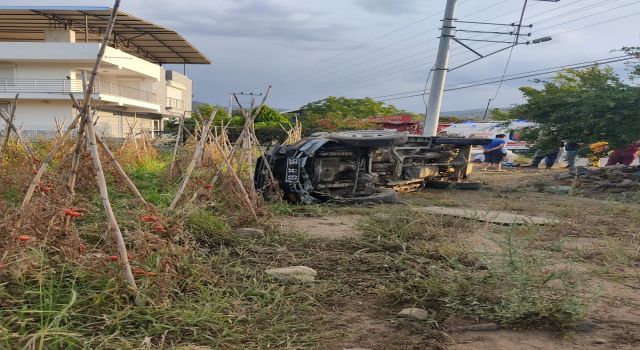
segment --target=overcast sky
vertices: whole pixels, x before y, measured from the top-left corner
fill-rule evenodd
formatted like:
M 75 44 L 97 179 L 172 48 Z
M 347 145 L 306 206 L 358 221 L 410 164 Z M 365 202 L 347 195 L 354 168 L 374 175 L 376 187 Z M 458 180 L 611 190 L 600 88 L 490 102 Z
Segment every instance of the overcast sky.
M 211 65 L 187 65 L 187 73 L 194 81 L 194 98 L 199 101 L 227 104 L 227 91 L 262 92 L 269 84 L 273 85 L 271 105 L 282 108 L 294 108 L 326 96 L 373 97 L 423 89 L 428 71 L 433 64 L 445 0 L 181 0 L 122 0 L 121 9 L 126 12 L 171 28 L 180 33 L 215 62 Z M 524 23 L 535 25 L 530 29 L 525 27 L 524 33 L 532 32 L 531 39 L 546 36 L 554 37 L 551 42 L 535 45 L 515 47 L 507 74 L 515 73 L 620 55 L 613 51 L 625 46 L 640 46 L 640 0 L 565 0 L 550 2 L 529 0 Z M 458 0 L 457 19 L 468 21 L 517 23 L 524 0 Z M 502 75 L 510 51 L 506 51 L 449 73 L 447 84 L 452 85 Z M 498 83 L 468 89 L 446 92 L 443 109 L 448 111 L 481 108 L 495 95 Z M 522 101 L 517 87 L 536 83 L 526 79 L 504 83 L 494 105 L 503 107 Z M 475 55 L 455 42 L 452 46 L 451 68 L 466 62 Z M 424 112 L 424 105 L 420 96 L 387 102 L 415 112 Z M 503 26 L 458 23 L 458 29 L 485 31 L 508 32 L 512 28 Z M 457 38 L 512 40 L 509 35 L 499 35 L 458 32 Z M 506 44 L 467 41 L 469 45 L 484 54 L 506 46 Z M 112 6 L 113 2 L 105 0 L 67 1 L 59 0 L 54 5 L 83 5 Z M 52 1 L 20 1 L 19 5 L 52 5 Z M 1 5 L 18 5 L 15 1 L 0 0 Z M 624 63 L 614 65 L 624 75 Z

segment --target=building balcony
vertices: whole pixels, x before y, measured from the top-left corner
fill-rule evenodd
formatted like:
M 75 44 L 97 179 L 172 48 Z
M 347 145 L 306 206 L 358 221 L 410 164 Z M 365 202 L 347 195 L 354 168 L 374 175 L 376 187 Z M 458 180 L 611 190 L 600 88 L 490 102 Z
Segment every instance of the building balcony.
M 0 79 L 0 93 L 23 94 L 56 94 L 83 93 L 82 81 L 78 79 Z M 116 83 L 96 79 L 94 87 L 94 94 L 107 95 L 115 96 L 157 104 L 157 97 L 155 93 L 126 86 Z
M 170 97 L 166 97 L 166 109 L 169 110 L 184 111 L 184 101 L 181 99 L 174 98 Z

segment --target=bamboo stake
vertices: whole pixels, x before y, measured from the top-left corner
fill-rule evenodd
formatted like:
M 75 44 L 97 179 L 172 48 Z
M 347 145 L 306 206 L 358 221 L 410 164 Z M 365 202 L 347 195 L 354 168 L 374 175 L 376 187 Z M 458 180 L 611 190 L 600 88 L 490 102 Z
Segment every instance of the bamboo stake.
M 142 137 L 142 148 L 146 153 L 147 148 L 147 144 L 146 129 L 144 129 L 141 125 L 141 129 L 140 133 Z
M 38 171 L 34 177 L 29 187 L 21 205 L 21 209 L 25 209 L 30 202 L 32 198 L 35 189 L 48 166 L 57 152 L 61 145 L 63 145 L 65 141 L 71 132 L 77 125 L 80 119 L 80 115 L 78 115 L 70 125 L 65 132 L 61 138 L 59 143 L 55 144 L 42 162 Z
M 253 124 L 253 118 L 255 118 L 265 103 L 269 95 L 272 86 L 269 86 L 255 114 L 245 119 L 245 124 L 240 136 L 239 141 L 243 136 L 243 135 L 247 130 L 248 125 Z M 232 160 L 239 147 L 239 143 L 237 141 L 230 149 L 228 159 Z M 218 169 L 212 180 L 210 184 L 214 185 L 218 179 L 222 171 L 223 171 L 225 167 L 224 165 Z M 235 100 L 241 108 L 242 114 L 246 113 L 243 108 L 241 104 L 235 95 L 234 96 Z M 190 201 L 194 201 L 197 194 L 194 194 Z
M 104 142 L 101 137 L 96 135 L 96 140 L 99 145 L 110 160 L 110 162 L 124 181 L 127 186 L 138 200 L 143 204 L 148 206 L 150 205 L 144 198 L 135 185 L 126 173 L 112 152 Z
M 75 185 L 77 173 L 82 153 L 82 149 L 85 143 L 86 118 L 81 118 L 75 147 L 72 160 L 72 165 L 70 171 L 69 178 L 67 184 L 67 189 L 72 197 L 75 193 Z M 82 70 L 82 82 L 83 88 L 86 92 L 88 85 L 87 81 L 86 72 Z M 70 97 L 73 103 L 77 110 L 83 110 L 80 106 L 74 95 L 70 93 Z
M 137 119 L 133 124 L 133 128 L 127 119 L 125 119 L 130 130 L 129 135 L 134 145 L 137 160 L 140 161 L 141 159 L 136 138 L 135 128 L 137 124 Z
M 11 113 L 6 129 L 3 142 L 0 145 L 0 167 L 2 167 L 3 152 L 7 145 L 8 144 L 11 132 L 11 124 L 12 126 L 15 118 L 15 114 L 17 107 L 17 102 L 19 95 L 17 93 L 14 99 L 14 102 L 11 109 Z
M 174 147 L 171 164 L 170 165 L 170 175 L 173 175 L 173 173 L 177 156 L 179 148 L 179 146 L 182 141 L 182 134 L 184 126 L 184 120 L 186 112 L 183 112 L 181 117 L 179 123 L 176 141 Z
M 200 140 L 196 148 L 192 159 L 188 167 L 181 185 L 169 208 L 170 211 L 175 209 L 178 202 L 182 196 L 187 185 L 189 181 L 191 175 L 201 154 L 204 144 L 208 137 L 208 133 L 202 131 L 201 135 Z M 212 112 L 212 113 L 203 130 L 209 130 L 217 111 L 217 109 Z
M 33 149 L 31 147 L 29 142 L 23 138 L 20 132 L 15 126 L 13 123 L 10 123 L 10 127 L 14 132 L 19 142 L 27 153 L 28 153 L 30 158 L 33 159 L 37 159 L 37 155 Z M 10 119 L 10 117 L 4 109 L 0 109 L 0 116 L 5 122 L 9 123 Z
M 93 160 L 96 176 L 100 191 L 100 195 L 108 218 L 110 231 L 117 246 L 126 279 L 129 285 L 133 290 L 137 291 L 137 286 L 130 267 L 126 246 L 117 221 L 110 203 L 107 185 L 96 144 L 96 136 L 91 114 L 89 108 L 89 103 L 92 96 L 94 86 L 98 70 L 115 23 L 118 9 L 120 4 L 120 0 L 115 0 L 114 6 L 112 10 L 108 25 L 105 31 L 104 35 L 88 85 L 84 92 L 85 94 L 83 103 L 82 116 L 85 120 L 85 125 L 89 143 L 89 147 Z
M 223 161 L 227 167 L 231 170 L 230 172 L 234 180 L 239 186 L 241 190 L 241 195 L 245 202 L 254 220 L 256 220 L 257 216 L 255 212 L 254 206 L 250 199 L 249 195 L 244 185 L 238 176 L 237 173 L 232 170 L 231 165 L 227 158 L 223 158 Z M 214 140 L 213 144 L 215 148 L 217 148 L 219 152 L 222 152 L 220 145 Z
M 89 149 L 92 157 L 101 199 L 104 207 L 109 224 L 109 229 L 118 249 L 119 257 L 123 267 L 126 279 L 129 285 L 133 290 L 137 290 L 137 286 L 134 278 L 131 269 L 128 259 L 127 249 L 121 232 L 110 202 L 107 185 L 98 150 L 96 145 L 97 139 L 93 125 L 91 121 L 91 114 L 87 113 L 84 117 L 87 119 L 86 128 L 87 135 L 89 142 Z

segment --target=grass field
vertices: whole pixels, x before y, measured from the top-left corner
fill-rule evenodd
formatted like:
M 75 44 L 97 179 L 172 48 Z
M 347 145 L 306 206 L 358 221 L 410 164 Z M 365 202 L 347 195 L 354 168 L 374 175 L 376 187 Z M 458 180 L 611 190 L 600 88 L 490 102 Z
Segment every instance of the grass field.
M 60 212 L 68 204 L 54 195 L 40 194 L 20 233 L 12 229 L 28 176 L 19 179 L 3 170 L 0 209 L 5 217 L 0 225 L 1 254 L 0 277 L 0 349 L 339 349 L 354 348 L 385 349 L 635 349 L 640 347 L 640 235 L 640 207 L 636 204 L 538 192 L 540 182 L 551 181 L 547 171 L 477 174 L 488 185 L 481 191 L 430 190 L 401 196 L 402 204 L 379 206 L 298 206 L 270 202 L 261 209 L 258 222 L 252 222 L 230 200 L 224 188 L 215 189 L 195 205 L 172 213 L 165 213 L 178 183 L 166 175 L 167 157 L 155 156 L 139 160 L 129 159 L 126 169 L 147 199 L 158 207 L 166 231 L 159 232 L 140 218 L 150 214 L 109 174 L 114 208 L 130 251 L 139 291 L 137 295 L 128 291 L 117 262 L 109 260 L 115 250 L 107 235 L 101 204 L 85 173 L 73 204 L 88 210 L 65 230 Z M 554 226 L 504 226 L 442 216 L 420 214 L 413 209 L 430 205 L 497 210 L 556 218 L 562 223 Z M 316 283 L 287 284 L 265 275 L 266 268 L 305 265 L 318 271 Z M 420 321 L 397 318 L 396 314 L 404 307 L 420 307 L 429 311 L 429 318 Z M 250 236 L 234 234 L 239 227 L 264 228 L 264 235 Z M 475 324 L 496 323 L 484 331 L 472 331 Z M 16 240 L 18 234 L 31 236 L 28 242 Z M 205 179 L 208 173 L 206 168 L 195 176 Z M 61 160 L 53 167 L 62 167 L 66 161 Z

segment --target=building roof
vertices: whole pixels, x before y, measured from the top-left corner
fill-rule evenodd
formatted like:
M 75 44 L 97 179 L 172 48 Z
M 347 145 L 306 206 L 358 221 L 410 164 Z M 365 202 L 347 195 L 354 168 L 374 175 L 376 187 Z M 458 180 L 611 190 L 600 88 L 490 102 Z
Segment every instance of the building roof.
M 64 6 L 42 7 L 0 6 L 0 41 L 44 41 L 44 30 L 57 29 L 71 29 L 76 31 L 76 42 L 100 42 L 102 38 L 101 33 L 105 32 L 112 9 L 107 7 L 78 7 Z M 146 60 L 161 64 L 211 64 L 210 60 L 177 32 L 131 15 L 124 12 L 118 11 L 110 45 Z M 85 25 L 88 30 L 85 34 Z

